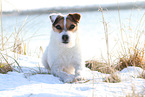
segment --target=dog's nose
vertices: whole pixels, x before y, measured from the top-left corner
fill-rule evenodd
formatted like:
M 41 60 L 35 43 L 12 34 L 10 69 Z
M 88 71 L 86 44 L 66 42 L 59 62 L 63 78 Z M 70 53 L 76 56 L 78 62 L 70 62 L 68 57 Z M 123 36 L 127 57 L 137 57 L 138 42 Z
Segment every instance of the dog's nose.
M 62 38 L 64 42 L 67 42 L 69 38 L 69 36 L 67 35 L 63 35 Z

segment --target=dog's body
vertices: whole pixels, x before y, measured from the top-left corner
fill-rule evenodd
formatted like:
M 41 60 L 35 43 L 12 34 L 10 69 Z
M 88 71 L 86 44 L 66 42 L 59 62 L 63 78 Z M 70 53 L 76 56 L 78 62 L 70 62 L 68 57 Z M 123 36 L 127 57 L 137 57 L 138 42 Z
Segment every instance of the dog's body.
M 50 38 L 50 42 L 43 55 L 42 62 L 45 67 L 46 68 L 54 75 L 59 77 L 63 82 L 72 82 L 76 79 L 77 80 L 81 80 L 83 79 L 82 72 L 85 66 L 82 56 L 81 52 L 79 36 L 78 29 L 78 24 L 80 19 L 80 15 L 76 13 L 74 14 L 69 14 L 66 16 L 65 16 L 61 14 L 51 14 L 50 17 L 52 24 L 52 30 Z

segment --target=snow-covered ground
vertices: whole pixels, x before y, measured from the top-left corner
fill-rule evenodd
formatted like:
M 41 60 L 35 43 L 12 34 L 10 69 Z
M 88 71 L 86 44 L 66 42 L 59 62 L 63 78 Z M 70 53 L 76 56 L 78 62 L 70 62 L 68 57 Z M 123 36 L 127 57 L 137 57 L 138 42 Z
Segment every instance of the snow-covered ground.
M 97 71 L 91 71 L 91 72 L 93 76 L 89 77 L 90 81 L 82 83 L 83 82 L 69 83 L 64 83 L 59 80 L 59 78 L 49 74 L 44 74 L 48 72 L 47 71 L 41 64 L 39 59 L 21 55 L 18 60 L 19 62 L 23 72 L 19 73 L 14 71 L 13 72 L 9 72 L 6 74 L 0 74 L 0 97 L 72 97 L 70 96 L 77 97 L 120 97 L 128 95 L 133 92 L 138 93 L 145 96 L 145 79 L 140 78 L 136 77 L 143 71 L 141 68 L 137 67 L 130 67 L 126 68 L 119 72 L 117 72 L 118 76 L 122 79 L 120 83 L 109 83 L 103 82 L 103 79 L 107 76 L 109 76 L 109 74 L 104 74 Z M 17 66 L 14 68 L 18 70 Z

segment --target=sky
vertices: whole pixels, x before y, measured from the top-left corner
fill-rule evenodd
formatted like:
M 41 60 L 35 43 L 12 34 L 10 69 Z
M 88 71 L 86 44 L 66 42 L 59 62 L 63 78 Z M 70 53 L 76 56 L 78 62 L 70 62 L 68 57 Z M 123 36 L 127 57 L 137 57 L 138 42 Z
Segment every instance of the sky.
M 52 8 L 57 7 L 55 8 L 66 7 L 71 7 L 84 6 L 104 4 L 113 4 L 111 3 L 115 4 L 116 2 L 116 5 L 118 1 L 119 3 L 126 2 L 130 2 L 145 1 L 145 0 L 1 0 L 2 2 L 2 10 L 5 11 L 10 11 L 17 10 L 15 11 L 27 10 L 31 10 L 45 8 Z

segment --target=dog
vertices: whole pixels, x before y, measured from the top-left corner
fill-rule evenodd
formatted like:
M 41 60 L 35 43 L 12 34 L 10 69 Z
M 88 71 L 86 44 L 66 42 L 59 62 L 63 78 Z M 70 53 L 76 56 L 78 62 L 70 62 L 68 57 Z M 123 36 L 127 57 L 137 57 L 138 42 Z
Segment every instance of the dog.
M 50 18 L 52 25 L 52 30 L 51 32 L 49 45 L 47 47 L 44 53 L 43 52 L 42 62 L 45 68 L 49 70 L 51 74 L 60 78 L 60 80 L 66 83 L 73 82 L 77 80 L 79 80 L 79 81 L 84 79 L 83 74 L 84 73 L 83 71 L 85 67 L 85 63 L 82 57 L 80 42 L 79 34 L 78 29 L 80 27 L 78 27 L 81 16 L 79 13 L 67 14 L 69 15 L 58 14 L 52 13 L 54 14 L 50 14 L 49 18 Z

